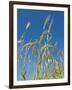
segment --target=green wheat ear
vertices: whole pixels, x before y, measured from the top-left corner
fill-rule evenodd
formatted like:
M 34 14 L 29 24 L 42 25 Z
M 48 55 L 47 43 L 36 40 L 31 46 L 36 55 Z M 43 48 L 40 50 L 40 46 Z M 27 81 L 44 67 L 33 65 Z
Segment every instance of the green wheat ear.
M 48 34 L 50 32 L 53 22 L 53 18 L 50 22 L 48 29 Z
M 50 16 L 47 16 L 44 23 L 43 28 L 44 30 L 45 28 L 48 23 L 50 19 Z
M 31 24 L 31 23 L 32 22 L 28 21 L 26 26 L 26 30 L 28 30 Z

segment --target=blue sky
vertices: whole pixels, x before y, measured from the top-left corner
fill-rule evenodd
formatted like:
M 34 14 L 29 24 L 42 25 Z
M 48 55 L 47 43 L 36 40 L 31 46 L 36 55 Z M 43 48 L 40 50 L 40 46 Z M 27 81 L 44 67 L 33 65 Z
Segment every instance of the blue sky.
M 52 39 L 51 41 L 53 45 L 57 40 L 59 48 L 62 50 L 64 47 L 64 12 L 62 11 L 56 11 L 42 10 L 32 10 L 28 9 L 30 10 L 26 9 L 17 9 L 17 40 L 20 40 L 22 33 L 26 32 L 26 27 L 28 20 L 31 24 L 27 32 L 24 40 L 26 41 L 24 42 L 29 42 L 31 38 L 34 40 L 40 39 L 39 38 L 41 34 L 44 30 L 43 29 L 43 25 L 45 20 L 48 15 L 50 15 L 50 19 L 53 19 L 53 25 L 51 29 Z M 18 66 L 18 80 L 20 78 L 21 68 L 19 67 L 21 67 L 23 62 L 21 61 L 19 65 Z M 47 25 L 46 30 L 48 27 Z M 25 64 L 27 64 L 26 62 Z M 32 69 L 32 66 L 31 67 Z

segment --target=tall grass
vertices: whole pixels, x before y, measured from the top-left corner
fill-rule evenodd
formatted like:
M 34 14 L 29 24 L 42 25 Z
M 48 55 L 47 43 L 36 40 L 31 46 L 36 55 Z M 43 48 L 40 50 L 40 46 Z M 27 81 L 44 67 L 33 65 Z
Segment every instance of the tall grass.
M 44 22 L 43 29 L 44 29 L 42 33 L 39 38 L 39 39 L 33 41 L 31 40 L 27 43 L 25 42 L 25 38 L 27 31 L 22 34 L 21 39 L 17 41 L 17 54 L 18 66 L 20 63 L 20 61 L 23 61 L 23 63 L 21 71 L 20 80 L 25 80 L 30 79 L 34 80 L 49 79 L 59 79 L 64 77 L 64 60 L 63 62 L 64 58 L 64 50 L 61 51 L 59 47 L 58 48 L 58 44 L 57 40 L 53 45 L 52 42 L 52 35 L 51 30 L 53 23 L 53 19 L 50 19 L 50 15 L 49 17 L 48 15 Z M 30 74 L 30 76 L 29 75 L 29 73 L 27 75 L 28 70 L 27 72 L 27 69 L 25 69 L 25 62 L 29 65 L 33 64 L 35 65 L 35 69 L 34 70 L 36 70 L 31 73 L 33 74 Z M 26 31 L 30 26 L 31 25 L 29 21 L 27 26 L 26 27 Z M 46 30 L 45 26 L 46 28 L 47 24 L 49 24 L 49 26 L 47 30 Z M 34 60 L 32 60 L 31 55 L 32 54 L 33 57 L 35 57 Z M 58 56 L 54 57 L 54 55 L 55 54 Z M 31 54 L 30 55 L 29 52 L 30 51 Z M 30 77 L 33 77 L 31 78 L 27 78 Z M 30 71 L 28 72 L 31 72 L 32 70 Z M 45 43 L 44 41 L 45 38 Z M 57 49 L 57 53 L 56 51 Z M 22 45 L 19 45 L 20 44 Z

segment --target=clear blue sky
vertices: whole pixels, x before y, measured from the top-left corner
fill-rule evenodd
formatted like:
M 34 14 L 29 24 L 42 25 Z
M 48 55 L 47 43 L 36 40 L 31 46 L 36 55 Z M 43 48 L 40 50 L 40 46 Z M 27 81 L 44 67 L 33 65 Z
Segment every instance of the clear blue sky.
M 29 42 L 31 38 L 34 40 L 39 39 L 39 38 L 41 34 L 44 30 L 43 29 L 43 25 L 45 20 L 48 15 L 50 15 L 50 19 L 54 18 L 53 19 L 53 25 L 51 29 L 52 38 L 51 42 L 52 40 L 52 44 L 54 44 L 57 40 L 59 48 L 62 50 L 64 47 L 64 12 L 62 11 L 55 11 L 41 10 L 32 10 L 28 9 L 30 10 L 26 9 L 18 9 L 17 12 L 17 39 L 19 40 L 21 37 L 22 33 L 26 32 L 26 26 L 28 21 L 30 21 L 31 24 L 28 31 L 27 31 L 25 39 L 25 42 Z M 19 75 L 20 77 L 22 63 L 21 61 L 20 64 L 18 66 L 18 80 L 20 78 Z M 49 26 L 45 27 L 48 28 L 48 27 Z

